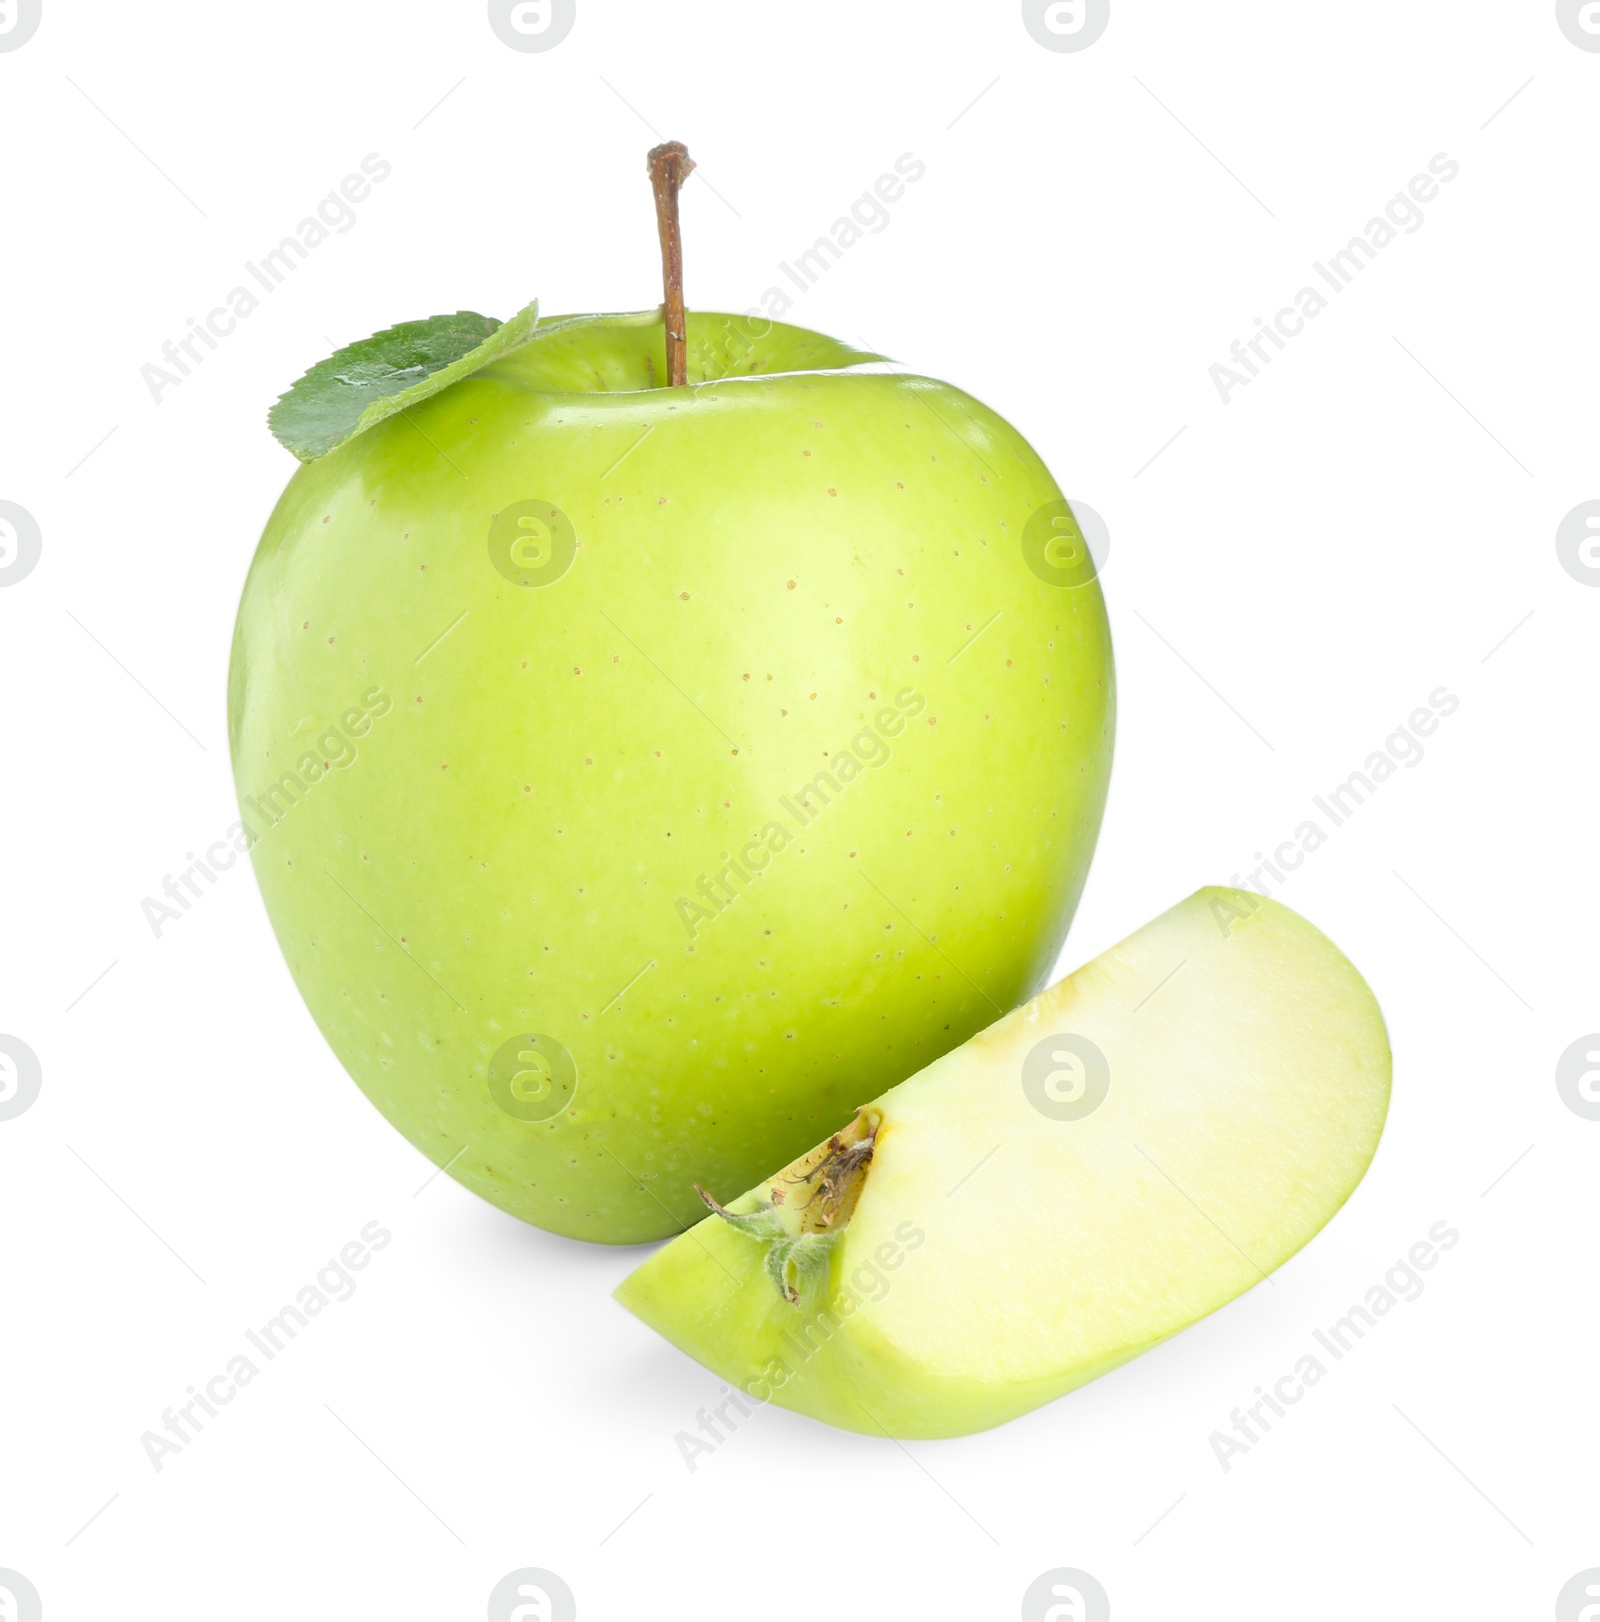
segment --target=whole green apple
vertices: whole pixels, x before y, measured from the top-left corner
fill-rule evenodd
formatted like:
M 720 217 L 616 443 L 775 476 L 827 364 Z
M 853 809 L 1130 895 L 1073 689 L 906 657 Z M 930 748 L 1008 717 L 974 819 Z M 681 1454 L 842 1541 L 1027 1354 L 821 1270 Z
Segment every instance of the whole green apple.
M 484 1198 L 533 1223 L 584 1239 L 636 1243 L 680 1230 L 703 1214 L 693 1184 L 730 1197 L 839 1126 L 852 1110 L 962 1042 L 1037 990 L 1056 959 L 1086 875 L 1106 792 L 1114 727 L 1111 652 L 1103 602 L 1074 517 L 1040 458 L 1008 423 L 965 394 L 803 329 L 708 313 L 688 317 L 688 386 L 665 387 L 658 313 L 541 321 L 520 346 L 309 461 L 292 479 L 264 532 L 242 596 L 231 663 L 229 717 L 235 775 L 265 903 L 297 986 L 334 1051 L 372 1102 L 426 1155 Z M 360 383 L 360 368 L 335 357 L 339 384 Z

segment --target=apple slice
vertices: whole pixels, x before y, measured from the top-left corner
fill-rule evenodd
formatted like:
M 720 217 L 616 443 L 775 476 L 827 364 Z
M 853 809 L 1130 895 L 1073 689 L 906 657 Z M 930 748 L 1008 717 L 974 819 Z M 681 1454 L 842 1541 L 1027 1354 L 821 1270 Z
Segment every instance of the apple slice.
M 1390 1056 L 1382 1017 L 1369 986 L 1333 944 L 1290 909 L 1245 891 L 1205 889 L 862 1109 L 844 1131 L 725 1208 L 703 1194 L 713 1213 L 640 1266 L 616 1291 L 627 1308 L 743 1392 L 851 1430 L 908 1438 L 964 1435 L 1011 1419 L 1129 1360 L 1251 1288 L 1305 1244 L 1337 1211 L 1365 1173 L 1383 1128 L 1390 1088 Z

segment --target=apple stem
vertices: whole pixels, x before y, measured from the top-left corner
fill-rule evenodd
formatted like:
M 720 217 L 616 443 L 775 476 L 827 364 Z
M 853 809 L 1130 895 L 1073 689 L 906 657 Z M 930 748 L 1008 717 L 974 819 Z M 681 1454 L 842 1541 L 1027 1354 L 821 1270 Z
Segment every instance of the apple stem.
M 695 166 L 683 142 L 670 141 L 654 147 L 648 154 L 648 168 L 654 196 L 662 255 L 665 306 L 666 355 L 669 386 L 684 386 L 687 382 L 686 323 L 683 288 L 682 242 L 677 193 Z

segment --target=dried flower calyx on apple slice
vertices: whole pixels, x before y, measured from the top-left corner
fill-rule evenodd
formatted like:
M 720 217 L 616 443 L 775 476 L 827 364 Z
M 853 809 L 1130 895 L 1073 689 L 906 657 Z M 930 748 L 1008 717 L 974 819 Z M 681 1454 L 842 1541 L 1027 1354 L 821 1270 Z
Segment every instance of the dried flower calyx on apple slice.
M 504 323 L 468 310 L 402 323 L 347 346 L 311 368 L 274 405 L 267 420 L 275 437 L 302 462 L 314 461 L 372 426 L 425 400 L 529 341 L 539 320 L 536 300 Z
M 870 1164 L 881 1117 L 873 1110 L 859 1110 L 850 1125 L 784 1170 L 769 1186 L 765 1198 L 751 1193 L 733 1204 L 744 1209 L 726 1208 L 697 1183 L 696 1192 L 709 1209 L 740 1233 L 766 1247 L 765 1271 L 782 1298 L 794 1307 L 813 1296 L 827 1278 L 829 1258 L 852 1215 Z M 799 1187 L 808 1191 L 791 1199 L 791 1190 Z

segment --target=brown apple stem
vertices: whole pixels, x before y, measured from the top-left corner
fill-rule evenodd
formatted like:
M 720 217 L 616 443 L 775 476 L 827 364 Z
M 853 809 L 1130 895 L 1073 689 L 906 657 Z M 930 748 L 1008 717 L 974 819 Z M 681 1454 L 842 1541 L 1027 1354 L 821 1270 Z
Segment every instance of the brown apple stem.
M 682 244 L 677 193 L 695 166 L 684 143 L 671 140 L 652 149 L 648 155 L 648 169 L 653 189 L 662 254 L 668 386 L 684 386 L 687 381 L 686 321 L 683 288 Z

